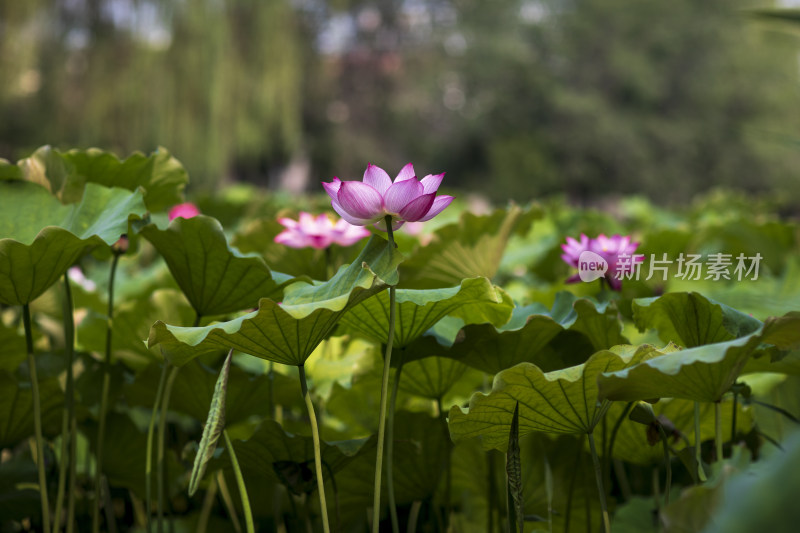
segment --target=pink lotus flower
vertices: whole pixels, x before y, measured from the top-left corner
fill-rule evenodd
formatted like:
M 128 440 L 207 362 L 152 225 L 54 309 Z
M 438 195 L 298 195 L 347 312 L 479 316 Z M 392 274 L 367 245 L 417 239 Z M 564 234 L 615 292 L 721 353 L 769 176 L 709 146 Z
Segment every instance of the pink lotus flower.
M 639 243 L 631 241 L 629 236 L 614 235 L 610 237 L 601 234 L 590 240 L 585 234 L 581 234 L 579 242 L 568 236 L 567 243 L 560 246 L 564 252 L 561 257 L 569 265 L 576 268 L 580 268 L 581 256 L 584 252 L 591 252 L 596 255 L 593 259 L 599 256 L 606 262 L 607 268 L 603 277 L 613 290 L 621 290 L 622 275 L 632 272 L 636 264 L 643 262 L 643 257 L 634 255 Z M 580 274 L 576 274 L 567 279 L 567 283 L 573 283 L 581 280 Z
M 315 217 L 308 212 L 300 212 L 298 221 L 288 218 L 277 219 L 286 229 L 275 237 L 274 241 L 295 248 L 313 247 L 319 249 L 324 249 L 334 243 L 343 246 L 349 246 L 371 234 L 366 228 L 352 225 L 341 218 L 334 223 L 326 214 L 321 214 Z
M 421 181 L 417 179 L 413 166 L 409 163 L 405 165 L 393 182 L 386 172 L 375 165 L 369 164 L 364 174 L 362 182 L 354 181 L 342 181 L 335 177 L 331 183 L 323 182 L 323 186 L 331 198 L 333 209 L 350 224 L 364 226 L 373 223 L 381 230 L 386 231 L 385 216 L 392 216 L 392 230 L 400 228 L 405 222 L 422 222 L 432 219 L 447 207 L 453 200 L 452 196 L 436 194 L 445 174 L 427 175 Z
M 192 203 L 184 203 L 173 206 L 170 210 L 169 213 L 169 222 L 177 218 L 183 218 L 187 219 L 192 218 L 200 214 L 199 209 Z
M 590 239 L 585 234 L 581 234 L 580 241 L 577 241 L 571 237 L 567 237 L 567 244 L 562 244 L 561 247 L 564 252 L 561 257 L 566 263 L 578 269 L 578 263 L 580 254 L 589 249 Z

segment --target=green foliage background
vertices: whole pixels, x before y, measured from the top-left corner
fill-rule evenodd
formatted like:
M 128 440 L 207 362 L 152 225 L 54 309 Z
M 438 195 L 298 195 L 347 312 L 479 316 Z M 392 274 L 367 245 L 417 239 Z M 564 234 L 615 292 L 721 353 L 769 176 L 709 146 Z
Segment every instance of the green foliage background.
M 233 178 L 278 186 L 287 169 L 300 169 L 313 185 L 320 179 L 357 177 L 369 160 L 393 172 L 411 158 L 424 171 L 447 170 L 449 184 L 483 191 L 498 199 L 525 199 L 556 191 L 585 202 L 610 193 L 643 193 L 662 201 L 682 202 L 713 186 L 730 186 L 752 191 L 774 191 L 787 200 L 797 200 L 798 118 L 796 39 L 779 25 L 753 17 L 752 7 L 770 7 L 769 0 L 676 0 L 664 3 L 629 0 L 418 0 L 350 0 L 173 2 L 166 0 L 31 0 L 0 3 L 0 156 L 12 160 L 28 155 L 45 137 L 56 146 L 99 146 L 121 154 L 167 146 L 187 166 L 196 187 L 210 189 Z

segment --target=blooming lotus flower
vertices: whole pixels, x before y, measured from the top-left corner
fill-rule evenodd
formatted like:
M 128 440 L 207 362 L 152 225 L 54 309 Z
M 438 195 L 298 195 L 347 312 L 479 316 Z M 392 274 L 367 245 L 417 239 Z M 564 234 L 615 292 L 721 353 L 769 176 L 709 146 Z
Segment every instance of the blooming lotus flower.
M 566 263 L 578 269 L 578 263 L 580 254 L 589 249 L 590 239 L 585 234 L 581 234 L 580 241 L 577 241 L 571 237 L 567 237 L 567 244 L 562 244 L 561 247 L 564 252 L 561 257 Z
M 184 203 L 173 206 L 170 210 L 169 213 L 169 222 L 177 218 L 183 218 L 188 219 L 196 216 L 200 214 L 199 209 L 192 203 Z
M 634 255 L 639 243 L 631 241 L 630 236 L 615 235 L 608 237 L 602 234 L 591 240 L 585 234 L 581 234 L 580 241 L 567 237 L 567 244 L 561 244 L 563 252 L 562 259 L 571 266 L 580 269 L 581 255 L 586 252 L 596 254 L 592 259 L 599 257 L 607 263 L 607 268 L 603 277 L 613 290 L 621 290 L 622 275 L 632 272 L 636 264 L 643 261 L 643 257 Z M 581 274 L 576 274 L 567 279 L 567 283 L 573 283 L 581 280 Z
M 331 199 L 333 209 L 350 224 L 364 226 L 373 223 L 381 230 L 386 231 L 385 216 L 392 216 L 392 230 L 398 229 L 406 222 L 422 222 L 432 219 L 449 205 L 453 200 L 453 196 L 443 195 L 437 196 L 437 191 L 445 174 L 427 175 L 421 181 L 417 179 L 413 166 L 410 163 L 404 166 L 393 182 L 384 170 L 369 163 L 363 177 L 363 181 L 342 181 L 335 177 L 331 183 L 323 182 L 323 186 Z
M 300 212 L 298 221 L 288 218 L 281 218 L 277 221 L 283 225 L 286 229 L 275 237 L 274 241 L 295 248 L 313 247 L 319 249 L 324 249 L 334 243 L 343 246 L 349 246 L 371 234 L 366 228 L 352 225 L 343 219 L 339 219 L 335 223 L 325 214 L 321 214 L 315 217 L 308 212 Z

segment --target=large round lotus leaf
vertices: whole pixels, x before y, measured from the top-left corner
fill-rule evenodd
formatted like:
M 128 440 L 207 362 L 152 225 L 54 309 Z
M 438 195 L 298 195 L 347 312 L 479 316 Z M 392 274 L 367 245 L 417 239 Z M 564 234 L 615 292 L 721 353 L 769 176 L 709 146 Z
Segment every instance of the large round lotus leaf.
M 789 347 L 800 340 L 800 315 L 792 313 L 783 317 L 768 319 L 759 331 L 734 340 L 701 346 L 675 352 L 664 357 L 647 360 L 640 364 L 616 371 L 610 371 L 598 379 L 601 398 L 627 401 L 669 397 L 705 402 L 719 401 L 738 377 L 750 357 L 762 343 Z
M 432 289 L 420 290 L 400 289 L 396 290 L 396 308 L 394 338 L 394 348 L 404 348 L 424 333 L 444 316 L 459 310 L 469 313 L 468 317 L 475 321 L 482 322 L 494 319 L 500 325 L 508 321 L 514 304 L 508 298 L 504 299 L 500 289 L 492 285 L 488 279 L 480 278 L 463 279 L 460 286 L 443 289 Z M 389 294 L 384 292 L 363 302 L 352 309 L 342 318 L 340 326 L 345 332 L 354 333 L 379 343 L 387 341 L 389 330 Z
M 259 301 L 259 309 L 230 321 L 194 328 L 170 326 L 160 321 L 156 322 L 151 329 L 148 343 L 150 347 L 160 344 L 166 358 L 175 365 L 182 365 L 201 354 L 216 350 L 234 348 L 238 351 L 287 365 L 302 365 L 318 345 L 332 330 L 345 312 L 365 300 L 397 282 L 397 265 L 403 257 L 386 241 L 375 235 L 352 265 L 343 268 L 329 281 L 315 285 L 296 283 L 286 288 L 282 304 L 265 298 Z
M 229 246 L 220 224 L 215 219 L 201 215 L 189 219 L 177 218 L 170 223 L 168 229 L 161 230 L 153 223 L 141 229 L 141 234 L 152 243 L 164 258 L 173 276 L 197 313 L 203 316 L 218 315 L 256 307 L 259 298 L 276 296 L 287 280 L 281 275 L 276 279 L 261 257 L 244 255 Z
M 490 394 L 475 393 L 470 400 L 469 408 L 465 410 L 457 406 L 452 407 L 449 414 L 450 435 L 457 442 L 466 438 L 481 437 L 483 448 L 504 451 L 508 448 L 509 432 L 515 407 L 519 403 L 519 435 L 523 436 L 533 431 L 552 433 L 590 433 L 608 408 L 608 402 L 599 401 L 596 380 L 602 373 L 624 368 L 651 358 L 657 358 L 674 348 L 670 346 L 661 351 L 649 345 L 635 346 L 625 345 L 595 353 L 583 364 L 547 373 L 530 363 L 522 363 L 496 375 Z
M 523 209 L 517 206 L 512 206 L 507 209 L 498 209 L 488 215 L 477 215 L 467 212 L 463 213 L 459 221 L 442 227 L 435 232 L 431 243 L 415 251 L 401 269 L 403 287 L 420 289 L 446 287 L 460 283 L 462 279 L 480 276 L 492 279 L 497 272 L 508 241 L 513 234 L 523 235 L 528 232 L 533 221 L 541 216 L 540 210 L 531 207 Z
M 691 293 L 671 293 L 655 298 L 646 298 L 634 300 L 632 308 L 635 323 L 640 330 L 656 329 L 664 342 L 671 342 L 688 348 L 731 340 L 751 333 L 761 326 L 761 321 L 725 305 L 712 301 L 697 293 Z
M 148 156 L 137 151 L 122 161 L 112 153 L 95 148 L 62 152 L 45 145 L 29 157 L 18 162 L 16 177 L 42 185 L 66 204 L 78 202 L 86 184 L 93 183 L 109 187 L 117 187 L 134 191 L 141 187 L 144 191 L 144 202 L 151 212 L 161 211 L 183 200 L 182 192 L 188 181 L 187 173 L 179 161 L 164 148 L 160 148 Z
M 0 181 L 0 254 L 0 303 L 15 305 L 27 304 L 40 295 L 58 279 L 79 258 L 95 246 L 112 244 L 128 231 L 129 219 L 142 217 L 147 212 L 140 193 L 117 188 L 109 188 L 94 184 L 86 184 L 81 202 L 65 206 L 38 184 L 22 181 Z
M 618 312 L 614 306 L 607 303 L 598 304 L 586 299 L 578 299 L 569 293 L 562 292 L 557 295 L 553 308 L 549 310 L 539 304 L 515 308 L 509 321 L 498 328 L 490 324 L 470 324 L 460 328 L 450 326 L 450 322 L 435 326 L 432 330 L 409 347 L 410 359 L 437 355 L 452 358 L 479 370 L 493 374 L 523 362 L 533 363 L 546 372 L 561 369 L 584 362 L 592 353 L 629 342 L 622 335 Z

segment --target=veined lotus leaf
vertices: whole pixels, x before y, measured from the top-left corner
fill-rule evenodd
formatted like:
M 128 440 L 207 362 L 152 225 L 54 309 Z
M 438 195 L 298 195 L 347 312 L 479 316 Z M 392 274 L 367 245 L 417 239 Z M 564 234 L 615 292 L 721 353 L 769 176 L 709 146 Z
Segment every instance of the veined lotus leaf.
M 423 359 L 416 360 L 405 364 L 402 370 L 402 375 L 399 384 L 400 389 L 410 394 L 434 400 L 443 398 L 446 393 L 457 383 L 461 380 L 464 375 L 470 368 L 457 360 L 440 357 L 428 357 Z
M 287 365 L 302 365 L 318 345 L 332 330 L 346 311 L 387 287 L 397 282 L 397 265 L 403 257 L 381 237 L 374 236 L 353 264 L 342 268 L 330 281 L 315 285 L 296 283 L 286 288 L 283 302 L 279 304 L 266 298 L 259 300 L 259 309 L 230 321 L 203 327 L 191 328 L 171 326 L 159 321 L 152 326 L 148 342 L 150 347 L 160 344 L 167 359 L 172 363 L 179 366 L 208 351 L 233 348 L 244 353 Z
M 689 348 L 731 340 L 752 333 L 761 326 L 761 321 L 725 305 L 710 300 L 695 292 L 689 293 L 671 293 L 655 298 L 635 299 L 632 306 L 635 325 L 642 331 L 655 328 L 664 342 L 671 342 Z
M 631 401 L 665 397 L 678 398 L 702 402 L 718 402 L 735 381 L 750 357 L 762 343 L 788 345 L 798 342 L 800 335 L 800 315 L 792 313 L 783 317 L 768 319 L 758 331 L 734 340 L 685 349 L 663 357 L 651 359 L 618 371 L 612 371 L 599 377 L 600 397 L 605 399 Z
M 647 441 L 647 426 L 626 419 L 621 424 L 614 444 L 613 457 L 625 461 L 645 466 L 654 466 L 663 464 L 664 458 L 662 445 L 658 443 L 651 446 Z M 664 417 L 674 425 L 675 429 L 688 438 L 689 442 L 694 443 L 694 408 L 695 402 L 681 399 L 664 399 L 652 405 L 655 415 Z M 713 403 L 700 403 L 700 442 L 711 440 L 715 437 L 715 408 Z M 737 432 L 741 437 L 753 428 L 753 410 L 745 407 L 739 402 L 737 409 Z M 722 435 L 731 436 L 732 408 L 732 397 L 730 401 L 723 401 L 721 425 Z M 625 402 L 614 402 L 608 411 L 606 420 L 610 428 L 614 425 L 625 409 Z M 670 435 L 670 442 L 678 451 L 684 447 L 680 441 L 674 442 Z M 597 450 L 602 455 L 605 450 Z
M 558 294 L 552 310 L 548 310 L 540 304 L 514 308 L 510 321 L 498 328 L 488 324 L 466 325 L 454 336 L 452 328 L 442 330 L 443 335 L 439 334 L 438 324 L 431 332 L 436 340 L 427 335 L 411 346 L 408 351 L 416 358 L 439 355 L 455 359 L 474 368 L 493 374 L 523 362 L 533 363 L 546 372 L 561 369 L 584 362 L 592 353 L 629 342 L 622 334 L 617 310 L 607 303 L 597 304 L 585 299 L 577 299 L 569 293 L 563 292 Z
M 182 192 L 188 181 L 187 173 L 179 161 L 164 148 L 160 148 L 148 156 L 137 151 L 122 161 L 112 153 L 95 148 L 62 152 L 45 145 L 29 157 L 18 162 L 21 178 L 42 185 L 66 204 L 78 201 L 86 183 L 94 183 L 108 187 L 118 187 L 134 191 L 141 186 L 144 190 L 144 203 L 151 212 L 161 211 L 183 200 Z
M 314 450 L 312 437 L 288 434 L 276 421 L 265 420 L 251 437 L 245 441 L 233 438 L 233 444 L 238 461 L 246 479 L 251 476 L 256 476 L 285 484 L 288 489 L 296 494 L 309 493 L 315 489 L 317 485 L 314 477 Z M 324 465 L 323 476 L 327 479 L 331 472 L 336 473 L 346 466 L 356 457 L 370 449 L 375 449 L 375 439 L 365 438 L 348 441 L 330 442 L 321 441 L 321 454 Z M 224 455 L 209 462 L 210 470 L 221 468 L 231 470 L 230 460 Z
M 229 427 L 243 422 L 254 416 L 263 417 L 267 415 L 270 398 L 270 378 L 267 374 L 254 375 L 238 367 L 235 362 L 230 369 L 226 401 L 226 421 Z M 203 420 L 207 415 L 214 393 L 218 372 L 196 360 L 182 367 L 174 381 L 169 407 L 171 411 L 187 415 L 197 420 Z M 161 372 L 161 365 L 153 363 L 137 375 L 132 382 L 124 385 L 125 400 L 131 405 L 141 406 L 152 409 L 155 398 L 153 391 L 157 387 Z M 272 384 L 274 397 L 279 399 L 282 406 L 288 409 L 304 407 L 297 380 L 275 371 Z
M 111 245 L 128 231 L 129 219 L 142 217 L 147 212 L 140 193 L 117 188 L 108 188 L 94 184 L 87 184 L 81 202 L 65 206 L 38 184 L 22 181 L 0 181 L 0 235 L 4 236 L 0 241 L 0 302 L 10 305 L 24 305 L 38 297 L 57 280 L 81 256 L 97 245 Z
M 33 405 L 32 390 L 29 383 L 22 383 L 13 375 L 4 371 L 0 371 L 0 448 L 11 448 L 34 434 Z M 44 433 L 48 436 L 54 436 L 60 431 L 61 413 L 64 397 L 56 377 L 39 380 L 40 396 L 42 400 L 41 408 Z
M 506 322 L 510 316 L 513 304 L 509 299 L 504 300 L 500 289 L 494 286 L 485 278 L 470 278 L 462 281 L 460 286 L 443 289 L 432 289 L 420 290 L 400 289 L 396 290 L 396 308 L 394 338 L 394 347 L 398 349 L 405 348 L 442 318 L 462 307 L 468 306 L 476 319 L 480 320 L 482 307 L 498 307 L 499 320 L 501 324 Z M 357 334 L 379 343 L 386 342 L 389 332 L 389 293 L 383 292 L 354 307 L 342 317 L 340 326 L 345 332 Z
M 661 356 L 674 348 L 669 346 L 661 351 L 650 345 L 635 346 L 625 345 L 595 353 L 583 364 L 547 373 L 530 363 L 521 363 L 496 375 L 490 394 L 475 393 L 470 400 L 469 409 L 463 410 L 457 406 L 452 407 L 449 414 L 450 437 L 457 442 L 470 437 L 481 437 L 484 449 L 497 449 L 504 452 L 508 445 L 508 437 L 515 404 L 519 402 L 519 436 L 535 431 L 550 433 L 590 433 L 603 415 L 610 404 L 599 400 L 596 379 L 602 373 L 624 368 L 650 358 Z
M 523 208 L 513 205 L 509 208 L 498 209 L 488 215 L 477 215 L 467 212 L 462 215 L 459 221 L 440 228 L 435 232 L 431 243 L 416 250 L 404 264 L 401 270 L 404 288 L 426 289 L 453 286 L 463 279 L 479 276 L 491 278 L 496 274 L 509 238 L 514 234 L 526 234 L 534 220 L 541 217 L 541 211 L 534 207 Z
M 255 307 L 260 298 L 277 296 L 287 281 L 281 277 L 275 278 L 262 258 L 254 255 L 246 256 L 229 246 L 220 224 L 215 219 L 201 215 L 189 219 L 175 218 L 164 231 L 152 223 L 141 229 L 142 235 L 153 244 L 165 260 L 173 276 L 197 313 L 203 316 L 218 315 Z

